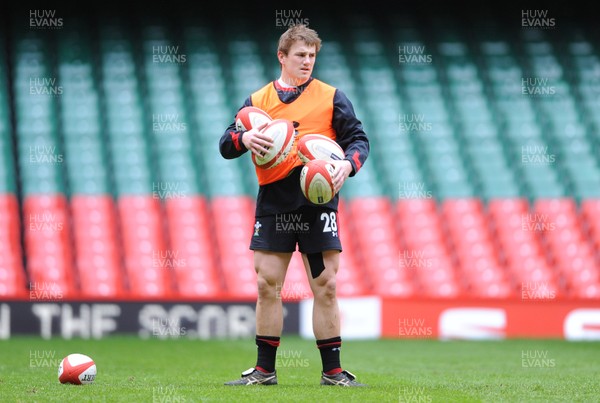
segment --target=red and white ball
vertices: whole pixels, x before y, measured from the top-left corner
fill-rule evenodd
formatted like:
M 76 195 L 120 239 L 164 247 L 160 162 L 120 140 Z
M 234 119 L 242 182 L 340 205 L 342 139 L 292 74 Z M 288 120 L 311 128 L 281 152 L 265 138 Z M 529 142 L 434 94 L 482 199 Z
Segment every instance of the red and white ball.
M 302 192 L 307 199 L 314 204 L 320 205 L 325 204 L 332 200 L 335 195 L 333 180 L 334 166 L 327 161 L 321 160 L 313 160 L 306 163 L 302 169 L 300 177 L 300 184 Z
M 321 160 L 330 161 L 344 159 L 345 155 L 343 150 L 338 143 L 326 136 L 319 134 L 308 134 L 303 136 L 299 139 L 297 148 L 298 150 L 298 156 L 303 163 L 314 160 Z
M 292 122 L 286 119 L 275 119 L 264 127 L 260 132 L 272 138 L 273 142 L 268 152 L 261 156 L 252 153 L 252 160 L 256 166 L 266 169 L 273 168 L 282 162 L 288 155 L 292 148 L 294 141 L 296 132 Z
M 247 131 L 253 128 L 259 128 L 264 125 L 268 123 L 272 122 L 273 119 L 265 112 L 261 109 L 253 106 L 244 107 L 238 111 L 236 116 L 235 121 L 236 130 L 241 131 Z
M 72 384 L 81 385 L 90 384 L 94 382 L 97 372 L 96 366 L 93 360 L 88 356 L 81 354 L 75 353 L 69 355 L 63 359 L 58 369 L 58 378 L 61 383 L 66 384 Z

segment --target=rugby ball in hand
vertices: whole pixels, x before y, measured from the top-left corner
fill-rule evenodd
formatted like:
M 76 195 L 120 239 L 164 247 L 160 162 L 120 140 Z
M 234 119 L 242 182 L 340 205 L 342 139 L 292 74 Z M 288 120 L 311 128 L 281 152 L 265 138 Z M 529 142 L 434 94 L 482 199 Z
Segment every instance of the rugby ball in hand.
M 318 134 L 308 134 L 301 137 L 298 142 L 298 156 L 304 164 L 312 160 L 320 160 L 331 161 L 344 159 L 345 155 L 343 149 L 333 140 L 326 136 Z
M 252 160 L 255 165 L 264 169 L 269 169 L 274 167 L 281 163 L 288 155 L 292 148 L 296 134 L 292 122 L 286 119 L 275 119 L 264 127 L 260 132 L 272 138 L 273 142 L 268 152 L 260 156 L 252 153 Z
M 253 128 L 259 128 L 266 123 L 270 123 L 273 119 L 265 112 L 261 109 L 253 106 L 245 107 L 239 110 L 235 118 L 235 125 L 237 131 L 247 131 Z
M 334 166 L 327 161 L 321 160 L 313 160 L 307 162 L 302 169 L 300 177 L 300 184 L 302 192 L 307 199 L 314 204 L 320 205 L 325 204 L 332 200 L 335 195 L 333 179 Z
M 81 385 L 90 384 L 94 382 L 97 372 L 95 363 L 90 357 L 82 354 L 75 353 L 67 356 L 61 362 L 58 369 L 58 378 L 61 383 L 66 384 L 72 384 Z

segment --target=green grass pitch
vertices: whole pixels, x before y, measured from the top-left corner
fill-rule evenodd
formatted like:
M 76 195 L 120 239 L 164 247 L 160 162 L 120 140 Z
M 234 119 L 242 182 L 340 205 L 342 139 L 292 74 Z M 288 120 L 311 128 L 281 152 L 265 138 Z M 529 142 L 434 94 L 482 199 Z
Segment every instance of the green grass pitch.
M 503 402 L 585 402 L 600 401 L 600 342 L 569 342 L 553 340 L 469 341 L 399 340 L 345 341 L 342 348 L 342 364 L 357 375 L 358 380 L 368 384 L 368 388 L 320 387 L 319 383 L 321 366 L 318 352 L 313 341 L 284 336 L 277 355 L 279 386 L 225 387 L 223 382 L 236 378 L 244 370 L 254 365 L 256 348 L 252 340 L 221 341 L 140 339 L 133 337 L 114 337 L 102 340 L 18 338 L 0 342 L 0 402 L 256 402 Z M 98 374 L 93 385 L 61 385 L 57 379 L 57 367 L 61 358 L 76 351 L 91 356 L 97 364 Z

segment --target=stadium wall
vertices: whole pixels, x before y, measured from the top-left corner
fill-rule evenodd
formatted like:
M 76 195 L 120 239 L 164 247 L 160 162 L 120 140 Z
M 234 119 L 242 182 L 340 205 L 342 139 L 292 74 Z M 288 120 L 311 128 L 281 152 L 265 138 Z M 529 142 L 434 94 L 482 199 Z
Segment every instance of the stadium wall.
M 340 311 L 342 322 L 342 338 L 350 339 L 396 338 L 400 339 L 413 338 L 491 340 L 514 338 L 545 338 L 575 340 L 600 340 L 600 301 L 547 299 L 482 300 L 398 299 L 367 296 L 340 299 Z M 190 301 L 32 301 L 15 300 L 0 302 L 0 340 L 20 335 L 31 335 L 46 338 L 65 338 L 99 339 L 116 334 L 136 335 L 142 338 L 189 338 L 193 339 L 252 338 L 255 333 L 255 303 L 251 301 L 194 302 Z M 312 300 L 284 302 L 284 334 L 301 334 L 304 338 L 312 338 Z

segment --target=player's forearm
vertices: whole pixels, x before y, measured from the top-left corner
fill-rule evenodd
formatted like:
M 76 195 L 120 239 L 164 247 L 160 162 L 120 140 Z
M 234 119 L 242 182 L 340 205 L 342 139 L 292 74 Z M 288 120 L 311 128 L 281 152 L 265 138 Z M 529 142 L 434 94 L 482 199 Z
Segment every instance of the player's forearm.
M 353 176 L 361 169 L 368 157 L 370 149 L 369 141 L 366 134 L 362 129 L 362 123 L 353 130 L 354 131 L 344 133 L 343 137 L 341 139 L 340 144 L 344 149 L 345 159 L 351 162 L 352 170 L 349 176 Z
M 368 143 L 357 144 L 355 143 L 347 149 L 345 153 L 346 155 L 345 159 L 349 161 L 352 166 L 352 171 L 349 176 L 354 176 L 362 167 L 367 159 L 369 146 L 368 147 Z
M 337 90 L 334 99 L 334 112 L 332 122 L 332 127 L 336 130 L 337 136 L 336 141 L 344 150 L 346 158 L 352 165 L 352 171 L 350 176 L 354 176 L 361 168 L 364 164 L 368 156 L 370 150 L 368 137 L 364 131 L 361 121 L 356 116 L 352 104 L 342 91 Z
M 222 136 L 220 140 L 219 146 L 220 152 L 223 157 L 227 159 L 232 159 L 237 158 L 244 154 L 248 150 L 242 142 L 243 132 L 236 131 L 234 125 L 230 125 Z
M 246 153 L 248 150 L 242 141 L 243 137 L 243 132 L 236 129 L 236 125 L 235 122 L 230 124 L 221 138 L 219 146 L 221 155 L 226 159 L 232 159 L 237 158 Z M 238 110 L 238 111 L 247 106 L 252 106 L 252 102 L 249 96 Z

